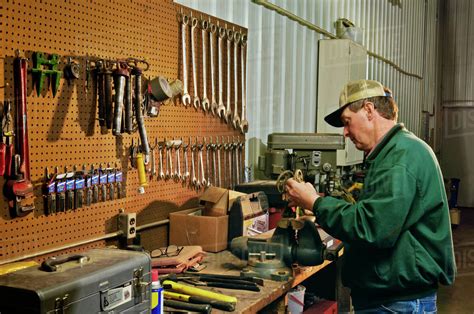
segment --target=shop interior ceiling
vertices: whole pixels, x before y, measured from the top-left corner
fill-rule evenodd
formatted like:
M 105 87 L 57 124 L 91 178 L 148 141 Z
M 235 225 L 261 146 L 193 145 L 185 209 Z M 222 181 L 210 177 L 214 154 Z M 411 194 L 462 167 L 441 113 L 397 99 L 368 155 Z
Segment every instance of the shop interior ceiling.
M 186 30 L 186 56 L 188 88 L 192 102 L 195 95 L 204 96 L 201 24 L 194 30 L 195 56 L 198 92 L 194 92 L 191 45 L 191 17 L 220 26 L 227 35 L 229 31 L 246 35 L 245 28 L 165 0 L 156 1 L 140 0 L 83 1 L 79 0 L 5 0 L 0 5 L 0 51 L 3 59 L 0 65 L 0 101 L 15 100 L 13 63 L 17 49 L 23 52 L 28 59 L 27 92 L 27 115 L 31 180 L 34 187 L 34 211 L 26 216 L 13 218 L 5 198 L 1 201 L 0 236 L 0 261 L 14 260 L 36 252 L 42 252 L 73 243 L 86 243 L 81 246 L 64 250 L 62 254 L 106 245 L 105 241 L 88 242 L 87 240 L 111 234 L 117 230 L 117 215 L 120 208 L 137 214 L 138 226 L 167 219 L 170 212 L 195 206 L 203 188 L 197 189 L 191 186 L 191 178 L 184 180 L 167 179 L 147 173 L 148 184 L 143 195 L 138 192 L 139 182 L 137 169 L 131 167 L 130 146 L 139 144 L 139 132 L 114 136 L 111 130 L 104 132 L 97 118 L 97 80 L 93 65 L 100 60 L 112 60 L 114 70 L 116 61 L 131 58 L 146 61 L 150 67 L 143 74 L 144 79 L 153 79 L 160 76 L 179 85 L 176 79 L 183 81 L 182 32 L 179 16 L 184 14 L 190 17 Z M 244 155 L 244 149 L 238 143 L 245 143 L 245 133 L 231 125 L 234 116 L 230 116 L 229 123 L 207 111 L 192 105 L 184 106 L 179 97 L 158 104 L 159 114 L 155 117 L 145 116 L 147 136 L 151 147 L 157 142 L 190 144 L 188 151 L 189 172 L 192 153 L 198 169 L 199 151 L 191 153 L 190 149 L 197 139 L 199 144 L 222 144 L 220 186 L 228 187 L 239 179 L 235 169 L 231 173 L 224 167 L 231 150 Z M 114 169 L 123 172 L 123 198 L 110 199 L 76 209 L 48 214 L 45 210 L 43 192 L 45 167 L 51 175 L 56 167 L 59 173 L 82 169 L 83 164 L 88 171 L 91 166 Z M 234 42 L 222 41 L 222 87 L 218 87 L 215 77 L 215 99 L 221 88 L 223 103 L 231 105 L 231 111 L 235 112 L 235 96 L 239 104 L 245 96 L 242 64 L 240 40 L 236 51 Z M 59 57 L 58 71 L 62 71 L 70 59 L 78 68 L 79 78 L 68 81 L 62 76 L 54 96 L 52 91 L 55 86 L 54 74 L 46 74 L 43 87 L 38 93 L 32 82 L 33 57 L 41 52 L 47 64 L 56 53 Z M 167 244 L 167 226 L 142 231 L 142 243 L 148 250 Z M 207 67 L 206 94 L 211 98 L 210 52 L 206 51 Z M 206 145 L 203 147 L 203 166 L 206 172 L 212 170 L 206 163 L 213 156 L 206 157 Z M 217 36 L 213 40 L 214 64 L 218 62 Z M 171 164 L 176 172 L 177 147 L 173 147 Z M 184 173 L 185 163 L 181 150 L 180 170 Z M 209 30 L 205 34 L 206 47 L 210 47 Z M 166 149 L 163 149 L 163 167 L 167 166 Z M 214 184 L 218 184 L 217 177 L 209 175 Z M 0 178 L 2 187 L 7 183 Z M 144 70 L 145 66 L 140 60 L 139 64 Z M 93 68 L 88 73 L 87 64 Z M 42 69 L 53 70 L 53 66 Z M 156 147 L 154 152 L 159 159 Z
M 256 168 L 258 156 L 264 152 L 268 134 L 276 132 L 315 132 L 317 88 L 318 40 L 328 38 L 287 17 L 295 16 L 332 34 L 336 34 L 334 22 L 343 17 L 352 21 L 363 30 L 363 47 L 391 61 L 412 75 L 403 74 L 392 66 L 370 55 L 368 59 L 367 78 L 379 80 L 392 89 L 400 108 L 400 120 L 412 131 L 432 144 L 435 151 L 439 150 L 439 137 L 429 133 L 433 128 L 436 135 L 442 125 L 436 120 L 440 86 L 438 41 L 439 31 L 439 1 L 347 0 L 306 0 L 296 1 L 274 0 L 241 0 L 225 1 L 211 0 L 207 1 L 175 0 L 179 3 L 244 26 L 249 29 L 248 46 L 248 118 L 251 125 L 247 138 L 248 143 L 248 166 Z M 270 9 L 275 6 L 280 8 L 282 12 Z

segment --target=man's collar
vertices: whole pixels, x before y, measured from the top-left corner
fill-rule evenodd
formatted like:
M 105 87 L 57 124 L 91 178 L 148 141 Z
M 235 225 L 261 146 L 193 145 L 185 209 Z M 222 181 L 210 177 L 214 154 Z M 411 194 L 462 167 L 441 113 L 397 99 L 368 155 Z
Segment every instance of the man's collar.
M 404 127 L 403 123 L 398 123 L 390 129 L 382 139 L 376 146 L 366 157 L 366 161 L 369 161 L 375 159 L 376 157 L 387 143 L 391 140 L 392 137 L 401 130 L 405 128 Z

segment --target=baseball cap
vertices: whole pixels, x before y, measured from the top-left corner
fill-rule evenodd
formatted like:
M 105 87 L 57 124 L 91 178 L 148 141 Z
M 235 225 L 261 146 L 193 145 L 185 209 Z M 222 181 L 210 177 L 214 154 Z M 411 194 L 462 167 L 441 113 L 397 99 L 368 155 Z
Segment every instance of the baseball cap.
M 356 101 L 372 97 L 381 96 L 391 96 L 390 94 L 386 93 L 383 86 L 380 82 L 372 80 L 354 80 L 356 81 L 351 81 L 345 85 L 340 95 L 339 102 L 339 108 L 324 118 L 327 123 L 335 127 L 343 127 L 344 125 L 341 119 L 341 115 L 345 108 L 350 104 Z

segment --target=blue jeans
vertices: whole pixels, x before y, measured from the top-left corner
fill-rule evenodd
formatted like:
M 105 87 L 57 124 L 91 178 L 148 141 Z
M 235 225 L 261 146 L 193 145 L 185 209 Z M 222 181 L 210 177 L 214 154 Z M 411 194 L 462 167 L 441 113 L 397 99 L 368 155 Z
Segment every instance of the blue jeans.
M 436 300 L 436 293 L 423 298 L 406 301 L 401 301 L 390 303 L 384 304 L 374 308 L 367 309 L 356 311 L 355 310 L 356 314 L 363 314 L 402 313 L 425 314 L 433 314 L 437 313 Z

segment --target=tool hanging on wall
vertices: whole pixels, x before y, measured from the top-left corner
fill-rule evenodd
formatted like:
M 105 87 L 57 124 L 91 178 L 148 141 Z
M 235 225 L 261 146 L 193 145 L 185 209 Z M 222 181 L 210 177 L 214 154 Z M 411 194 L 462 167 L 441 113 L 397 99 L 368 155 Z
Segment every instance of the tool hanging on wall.
M 56 213 L 56 191 L 55 174 L 51 175 L 50 176 L 48 167 L 45 167 L 45 171 L 43 189 L 44 207 L 44 211 L 46 215 L 50 215 L 51 214 Z
M 118 61 L 116 66 L 118 67 L 113 71 L 113 77 L 115 93 L 115 103 L 113 123 L 113 135 L 120 136 L 122 132 L 122 115 L 124 104 L 124 100 L 130 98 L 126 93 L 126 78 L 130 76 L 130 74 L 126 63 Z
M 150 151 L 147 134 L 145 126 L 144 119 L 142 111 L 142 104 L 143 100 L 142 91 L 142 73 L 148 69 L 148 63 L 144 62 L 147 66 L 144 70 L 137 66 L 138 62 L 143 62 L 143 61 L 131 59 L 128 59 L 129 66 L 133 64 L 131 72 L 131 75 L 134 76 L 135 87 L 134 92 L 134 101 L 135 117 L 137 122 L 139 134 L 140 136 L 142 157 L 144 161 L 144 164 L 148 164 L 149 157 L 150 155 Z
M 1 123 L 0 146 L 0 176 L 4 175 L 6 171 L 7 163 L 6 157 L 7 153 L 7 145 L 4 141 L 3 138 L 8 135 L 7 134 L 10 127 L 11 121 L 11 117 L 10 112 L 11 104 L 10 99 L 4 102 L 2 109 L 0 113 L 1 114 L 0 119 Z M 10 174 L 11 169 L 7 173 L 7 175 L 11 175 Z M 9 163 L 10 167 L 11 167 L 11 160 Z M 11 153 L 10 156 L 11 159 Z
M 11 110 L 12 106 L 11 102 L 9 99 L 4 105 L 4 110 L 2 122 L 3 127 L 2 132 L 6 139 L 5 142 L 5 170 L 4 174 L 6 177 L 10 176 L 12 171 L 13 151 L 13 142 L 12 138 L 14 135 L 12 124 Z
M 57 207 L 57 211 L 62 212 L 64 212 L 66 207 L 66 193 L 65 195 L 66 189 L 66 181 L 65 183 L 66 174 L 59 174 L 58 171 L 58 167 L 55 167 L 56 185 L 56 193 Z
M 13 175 L 8 178 L 9 179 L 4 187 L 4 193 L 8 201 L 11 216 L 14 217 L 24 216 L 35 209 L 34 203 L 33 186 L 30 177 L 29 149 L 28 140 L 27 107 L 27 99 L 26 95 L 27 87 L 27 59 L 20 56 L 17 50 L 17 56 L 14 60 L 14 78 L 15 83 L 14 88 L 15 96 L 16 118 L 16 124 L 17 132 L 15 150 L 18 157 L 15 156 L 15 167 Z
M 240 128 L 242 135 L 248 132 L 249 125 L 246 116 L 246 51 L 247 35 L 242 33 L 240 42 L 241 64 L 241 84 L 242 102 L 242 106 L 241 119 Z
M 99 124 L 101 128 L 105 127 L 105 101 L 104 78 L 104 62 L 103 60 L 99 60 L 95 63 L 96 65 L 95 72 L 96 74 L 97 82 L 97 86 L 98 108 L 98 116 Z
M 72 60 L 72 57 L 68 57 L 67 60 L 68 60 L 66 65 L 63 71 L 64 72 L 64 76 L 68 83 L 69 86 L 73 80 L 81 78 L 80 77 L 80 66 L 78 62 Z
M 58 70 L 59 60 L 60 59 L 58 54 L 51 54 L 48 60 L 43 52 L 38 51 L 33 53 L 33 67 L 31 71 L 33 78 L 33 83 L 36 89 L 37 95 L 40 96 L 42 89 L 43 91 L 44 81 L 47 75 L 49 77 L 48 88 L 51 84 L 52 94 L 54 98 L 59 87 L 62 71 Z M 49 69 L 44 69 L 44 67 L 49 67 Z

